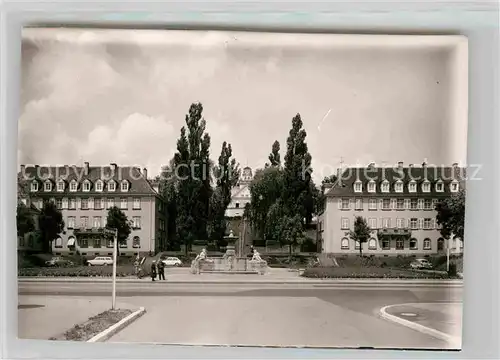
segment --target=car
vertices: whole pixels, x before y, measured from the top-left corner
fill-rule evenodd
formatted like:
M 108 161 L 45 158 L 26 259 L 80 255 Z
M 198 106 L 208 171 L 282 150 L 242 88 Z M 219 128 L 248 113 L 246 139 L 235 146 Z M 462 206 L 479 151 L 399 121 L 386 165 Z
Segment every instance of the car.
M 180 266 L 182 265 L 182 261 L 178 258 L 176 257 L 168 257 L 162 260 L 162 261 L 165 265 L 166 266 Z
M 102 266 L 113 265 L 113 260 L 111 257 L 107 257 L 101 256 L 87 261 L 89 267 L 90 266 Z
M 432 265 L 427 259 L 416 259 L 410 264 L 410 268 L 415 269 L 432 269 L 433 266 Z
M 74 266 L 74 264 L 72 261 L 65 259 L 61 257 L 54 257 L 49 260 L 45 262 L 45 265 L 49 267 L 67 267 Z

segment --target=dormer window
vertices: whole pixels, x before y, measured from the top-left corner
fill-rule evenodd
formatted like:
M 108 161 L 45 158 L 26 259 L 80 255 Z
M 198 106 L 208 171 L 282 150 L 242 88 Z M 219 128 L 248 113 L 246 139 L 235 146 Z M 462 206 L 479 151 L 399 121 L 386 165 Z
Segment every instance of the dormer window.
M 129 184 L 128 181 L 124 180 L 121 184 L 121 191 L 123 192 L 127 192 L 129 188 Z
M 444 190 L 444 185 L 442 181 L 441 180 L 437 182 L 435 186 L 436 192 L 443 192 Z
M 37 182 L 36 180 L 32 182 L 31 185 L 31 191 L 33 192 L 37 192 L 38 190 L 38 185 L 39 187 L 38 180 Z
M 84 180 L 83 185 L 83 191 L 85 192 L 89 192 L 91 188 L 91 182 L 88 180 Z
M 450 191 L 453 192 L 458 192 L 459 188 L 459 185 L 457 181 L 453 181 L 450 185 Z
M 422 184 L 422 190 L 423 192 L 428 193 L 430 192 L 430 182 L 427 180 L 425 180 Z
M 368 184 L 368 192 L 372 193 L 376 192 L 376 185 L 375 181 L 371 180 Z
M 403 191 L 403 182 L 400 180 L 398 180 L 395 184 L 395 192 L 400 193 L 404 192 Z
M 70 183 L 70 191 L 72 192 L 76 192 L 78 188 L 78 182 L 76 180 L 72 180 Z
M 381 185 L 381 191 L 385 193 L 388 193 L 389 191 L 389 181 L 385 180 L 384 180 Z
M 112 191 L 112 192 L 116 191 L 116 184 L 112 179 L 108 184 L 108 191 Z
M 103 182 L 102 180 L 98 180 L 95 185 L 95 190 L 99 192 L 102 192 L 103 190 Z
M 65 184 L 64 180 L 59 180 L 57 183 L 57 191 L 59 192 L 63 192 L 65 189 Z
M 413 179 L 408 185 L 408 189 L 410 193 L 415 193 L 416 191 L 416 183 Z
M 45 181 L 44 186 L 44 191 L 48 192 L 52 191 L 52 182 L 50 180 L 46 180 L 48 181 Z
M 354 191 L 358 193 L 362 192 L 362 184 L 360 180 L 357 180 L 354 185 Z

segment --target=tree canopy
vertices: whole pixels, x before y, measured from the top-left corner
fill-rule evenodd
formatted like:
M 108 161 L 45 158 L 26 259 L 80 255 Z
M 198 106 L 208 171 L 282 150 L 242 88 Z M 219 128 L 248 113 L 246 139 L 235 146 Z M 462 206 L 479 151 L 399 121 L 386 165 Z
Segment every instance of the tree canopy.
M 106 225 L 106 228 L 111 229 L 117 229 L 117 238 L 118 244 L 125 244 L 132 231 L 131 222 L 127 217 L 125 213 L 118 208 L 119 207 L 114 206 L 108 210 Z M 118 250 L 119 252 L 119 245 Z
M 366 219 L 361 216 L 355 216 L 354 229 L 349 232 L 349 237 L 356 242 L 359 243 L 360 256 L 362 256 L 363 244 L 367 242 L 371 235 L 371 230 L 367 223 Z
M 48 253 L 51 252 L 52 246 L 52 241 L 56 239 L 64 230 L 65 223 L 64 223 L 61 211 L 58 210 L 55 203 L 47 200 L 44 204 L 38 217 L 40 236 L 42 243 L 42 247 L 43 251 Z
M 451 235 L 455 238 L 459 238 L 464 242 L 465 203 L 465 190 L 462 190 L 439 202 L 436 206 L 437 215 L 436 216 L 436 223 L 441 226 L 440 233 L 445 238 L 450 238 Z
M 29 207 L 25 205 L 21 202 L 19 202 L 17 208 L 16 218 L 17 230 L 17 234 L 19 237 L 23 237 L 27 234 L 35 230 L 35 221 L 33 215 L 33 211 Z

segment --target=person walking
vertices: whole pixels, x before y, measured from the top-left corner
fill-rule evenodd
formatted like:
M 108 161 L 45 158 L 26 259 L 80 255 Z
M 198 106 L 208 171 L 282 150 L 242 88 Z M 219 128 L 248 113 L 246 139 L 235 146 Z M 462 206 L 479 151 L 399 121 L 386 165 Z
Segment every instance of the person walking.
M 152 281 L 155 281 L 157 274 L 157 269 L 156 262 L 154 259 L 151 266 L 151 275 Z
M 158 266 L 158 274 L 159 280 L 165 280 L 165 266 L 164 262 L 160 259 L 157 268 Z

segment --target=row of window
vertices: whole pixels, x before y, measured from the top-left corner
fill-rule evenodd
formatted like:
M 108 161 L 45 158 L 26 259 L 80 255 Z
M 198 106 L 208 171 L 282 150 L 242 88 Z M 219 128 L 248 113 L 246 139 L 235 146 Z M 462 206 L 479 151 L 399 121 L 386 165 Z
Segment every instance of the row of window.
M 78 238 L 78 246 L 81 248 L 88 248 L 90 243 L 92 248 L 99 248 L 104 247 L 104 243 L 106 243 L 106 247 L 111 248 L 113 247 L 113 239 L 109 239 L 105 240 L 98 238 L 86 239 L 88 238 Z M 140 248 L 140 239 L 138 236 L 134 236 L 132 240 L 132 246 L 135 248 Z M 55 240 L 54 246 L 57 248 L 63 248 L 63 241 L 60 237 Z M 70 247 L 76 246 L 75 237 L 69 237 L 67 245 Z M 122 242 L 120 245 L 121 248 L 126 248 L 127 244 Z
M 69 192 L 75 192 L 79 190 L 86 192 L 90 192 L 93 184 L 94 186 L 94 190 L 98 192 L 102 192 L 106 186 L 108 191 L 112 192 L 116 191 L 117 186 L 117 182 L 115 180 L 111 180 L 106 183 L 102 180 L 97 180 L 95 184 L 94 184 L 89 180 L 87 179 L 82 182 L 81 187 L 77 180 L 75 178 L 69 182 Z M 67 187 L 67 182 L 61 179 L 56 182 L 56 190 L 59 192 L 64 192 Z M 53 190 L 53 184 L 52 180 L 46 180 L 43 184 L 43 189 L 45 192 L 49 192 Z M 129 192 L 130 182 L 127 180 L 122 180 L 120 186 L 120 190 L 123 192 Z M 31 191 L 35 192 L 39 191 L 39 181 L 33 180 L 31 183 Z
M 397 180 L 394 184 L 394 191 L 397 193 L 402 193 L 404 190 L 404 184 L 402 180 Z M 421 191 L 427 193 L 431 192 L 431 181 L 425 180 L 421 185 Z M 388 180 L 384 180 L 381 184 L 381 192 L 386 193 L 390 193 L 390 184 Z M 417 184 L 415 180 L 413 180 L 408 183 L 408 191 L 411 193 L 417 193 Z M 372 193 L 376 193 L 376 183 L 374 180 L 370 180 L 367 185 L 367 191 Z M 360 193 L 363 191 L 363 183 L 358 179 L 354 184 L 354 191 Z M 434 184 L 436 192 L 444 192 L 444 184 L 441 179 Z M 459 188 L 459 183 L 455 180 L 449 184 L 451 192 L 458 192 Z
M 115 206 L 115 198 L 109 198 L 105 199 L 97 198 L 61 198 L 55 199 L 53 198 L 48 200 L 54 202 L 55 202 L 58 209 L 62 210 L 65 209 L 74 210 L 78 209 L 83 210 L 87 210 L 91 209 L 102 210 L 106 205 L 106 209 L 109 209 Z M 141 198 L 132 198 L 132 210 L 141 210 Z M 119 202 L 119 208 L 124 210 L 128 210 L 129 204 L 128 206 L 129 200 L 128 198 L 121 198 Z M 39 208 L 42 208 L 43 202 L 42 198 L 33 200 L 33 204 Z
M 435 210 L 436 207 L 439 201 L 438 199 L 388 199 L 390 198 L 378 199 L 372 198 L 368 200 L 368 210 Z M 344 210 L 364 210 L 364 204 L 363 199 L 359 198 L 354 199 L 346 198 L 341 198 L 338 202 L 339 209 Z
M 67 229 L 84 228 L 82 229 L 97 228 L 102 228 L 106 226 L 107 217 L 94 216 L 90 224 L 90 218 L 87 216 L 81 216 L 80 218 L 79 227 L 76 223 L 76 217 L 70 215 L 67 219 Z M 141 229 L 141 216 L 132 216 L 132 229 Z
M 378 229 L 391 228 L 416 230 L 420 229 L 427 230 L 438 229 L 441 227 L 437 223 L 435 218 L 413 218 L 407 219 L 401 218 L 397 218 L 394 224 L 392 218 L 368 218 L 367 222 L 369 227 L 373 230 Z M 350 230 L 350 218 L 343 217 L 345 218 L 341 218 L 341 230 Z
M 341 250 L 349 250 L 351 241 L 353 241 L 355 249 L 359 250 L 360 247 L 359 242 L 351 240 L 348 238 L 342 238 L 341 243 Z M 405 241 L 402 237 L 395 240 L 395 250 L 405 250 Z M 413 250 L 419 250 L 418 239 L 412 238 L 408 242 L 408 249 Z M 380 241 L 380 245 L 382 250 L 391 250 L 391 244 L 389 239 L 384 238 Z M 378 243 L 375 238 L 371 238 L 368 242 L 368 250 L 378 250 Z M 430 238 L 424 238 L 423 243 L 422 250 L 432 250 L 432 246 Z M 444 250 L 444 238 L 439 238 L 437 242 L 438 251 Z

